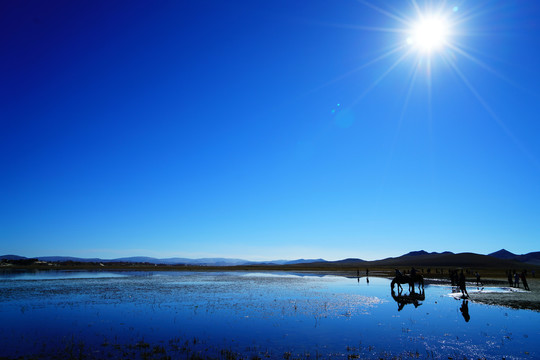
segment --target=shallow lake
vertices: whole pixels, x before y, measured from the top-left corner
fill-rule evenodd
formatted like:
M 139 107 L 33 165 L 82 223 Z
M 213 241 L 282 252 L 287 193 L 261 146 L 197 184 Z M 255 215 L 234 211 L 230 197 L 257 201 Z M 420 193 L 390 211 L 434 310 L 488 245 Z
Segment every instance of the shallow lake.
M 219 358 L 274 358 L 278 359 L 313 358 L 472 358 L 540 359 L 540 313 L 468 302 L 451 296 L 452 288 L 444 285 L 426 285 L 424 296 L 403 297 L 390 293 L 390 280 L 377 277 L 361 278 L 316 274 L 225 272 L 59 272 L 0 273 L 0 357 L 63 357 L 110 358 L 155 357 L 189 358 L 194 354 Z

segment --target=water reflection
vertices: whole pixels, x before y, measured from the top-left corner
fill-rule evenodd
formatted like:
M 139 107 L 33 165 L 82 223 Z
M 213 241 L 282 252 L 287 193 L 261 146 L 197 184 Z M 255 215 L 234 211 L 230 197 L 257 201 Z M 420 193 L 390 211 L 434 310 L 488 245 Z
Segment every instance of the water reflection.
M 469 309 L 468 304 L 468 300 L 464 300 L 466 299 L 462 300 L 462 306 L 461 304 L 460 310 L 465 321 L 468 322 L 470 321 Z
M 57 280 L 35 281 L 16 281 L 0 276 L 0 318 L 5 326 L 0 327 L 0 358 L 16 358 L 20 357 L 51 358 L 55 351 L 62 351 L 73 344 L 84 344 L 84 353 L 97 353 L 96 358 L 143 358 L 141 351 L 153 352 L 156 344 L 158 353 L 175 358 L 190 358 L 191 354 L 214 358 L 225 358 L 221 350 L 226 349 L 242 353 L 236 358 L 267 358 L 272 359 L 295 358 L 354 358 L 407 358 L 412 350 L 421 358 L 496 358 L 503 353 L 512 358 L 522 358 L 525 350 L 530 358 L 540 358 L 539 345 L 533 339 L 537 338 L 540 314 L 532 311 L 504 309 L 455 298 L 449 285 L 427 285 L 424 291 L 388 291 L 390 279 L 372 276 L 363 281 L 364 271 L 360 271 L 350 277 L 300 273 L 183 272 L 123 273 L 125 277 L 105 278 L 63 279 L 66 274 L 58 274 Z M 126 349 L 140 352 L 130 357 L 121 352 Z M 469 307 L 476 320 L 470 323 Z
M 420 293 L 410 292 L 409 294 L 405 295 L 400 292 L 396 294 L 393 288 L 391 291 L 391 295 L 393 299 L 398 305 L 398 311 L 400 311 L 406 306 L 404 305 L 413 304 L 416 309 L 418 307 L 423 304 L 419 301 L 425 301 L 425 292 L 423 288 Z
M 0 279 L 5 280 L 47 280 L 70 279 L 87 279 L 110 278 L 117 278 L 126 276 L 126 274 L 121 272 L 101 271 L 71 270 L 33 270 L 15 271 L 11 270 L 9 271 L 2 271 L 0 274 Z

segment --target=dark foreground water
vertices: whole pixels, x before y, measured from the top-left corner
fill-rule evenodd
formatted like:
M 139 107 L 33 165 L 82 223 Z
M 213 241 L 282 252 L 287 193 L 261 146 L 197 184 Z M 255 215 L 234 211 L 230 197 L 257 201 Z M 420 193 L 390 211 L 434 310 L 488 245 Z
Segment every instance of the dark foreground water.
M 358 279 L 334 276 L 276 273 L 207 272 L 125 272 L 117 273 L 95 272 L 42 272 L 0 275 L 0 357 L 133 358 L 181 358 L 211 357 L 220 359 L 253 358 L 293 359 L 298 358 L 459 358 L 540 359 L 540 313 L 528 310 L 519 310 L 467 302 L 450 296 L 452 289 L 447 286 L 426 286 L 425 297 L 392 297 L 389 280 L 375 277 Z

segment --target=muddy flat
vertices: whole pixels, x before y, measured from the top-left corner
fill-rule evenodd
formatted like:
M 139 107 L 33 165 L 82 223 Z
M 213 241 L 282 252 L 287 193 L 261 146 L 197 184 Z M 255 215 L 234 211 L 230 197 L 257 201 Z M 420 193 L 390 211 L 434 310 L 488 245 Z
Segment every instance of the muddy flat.
M 469 286 L 468 291 L 470 296 L 470 300 L 481 303 L 509 307 L 517 309 L 528 309 L 540 311 L 540 279 L 536 278 L 527 279 L 530 291 L 526 291 L 520 282 L 520 287 L 514 288 L 500 279 L 486 279 L 486 283 L 491 283 L 484 286 Z

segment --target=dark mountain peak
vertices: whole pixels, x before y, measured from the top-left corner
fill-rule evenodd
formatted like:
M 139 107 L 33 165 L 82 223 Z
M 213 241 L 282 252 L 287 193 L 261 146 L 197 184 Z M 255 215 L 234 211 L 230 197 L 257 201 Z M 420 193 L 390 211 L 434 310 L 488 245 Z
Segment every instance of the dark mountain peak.
M 429 254 L 429 253 L 423 250 L 418 250 L 420 251 L 412 251 L 404 255 L 405 256 L 416 256 L 425 255 Z
M 505 249 L 502 249 L 498 251 L 487 255 L 494 257 L 501 259 L 511 259 L 516 257 L 517 255 L 510 252 Z
M 321 258 L 317 259 L 300 259 L 288 261 L 285 262 L 285 264 L 301 264 L 316 263 L 327 262 L 327 261 Z
M 367 261 L 357 258 L 346 258 L 346 259 L 335 261 L 333 262 L 336 263 L 362 263 Z

